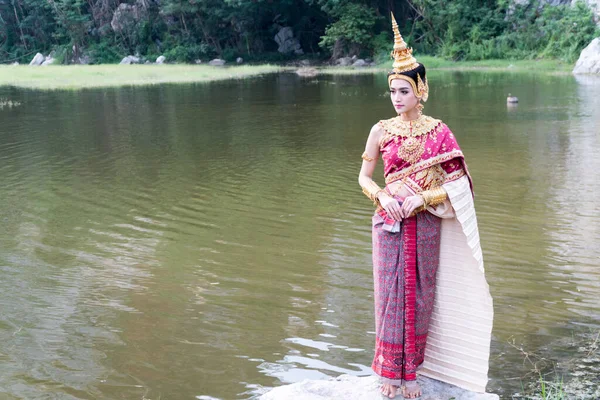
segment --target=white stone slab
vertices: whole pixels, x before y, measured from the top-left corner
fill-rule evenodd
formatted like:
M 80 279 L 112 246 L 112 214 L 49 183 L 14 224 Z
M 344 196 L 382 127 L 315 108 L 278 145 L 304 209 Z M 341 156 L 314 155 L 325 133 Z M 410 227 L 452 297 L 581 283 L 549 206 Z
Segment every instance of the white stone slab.
M 260 400 L 337 400 L 341 399 L 348 400 L 381 400 L 385 398 L 380 394 L 380 382 L 376 376 L 360 377 L 348 375 L 343 375 L 327 380 L 306 380 L 288 385 L 277 387 L 260 397 Z M 447 400 L 452 398 L 456 400 L 499 400 L 499 396 L 494 394 L 472 392 L 438 381 L 425 377 L 419 376 L 418 381 L 422 389 L 420 400 Z M 395 399 L 403 399 L 399 392 Z

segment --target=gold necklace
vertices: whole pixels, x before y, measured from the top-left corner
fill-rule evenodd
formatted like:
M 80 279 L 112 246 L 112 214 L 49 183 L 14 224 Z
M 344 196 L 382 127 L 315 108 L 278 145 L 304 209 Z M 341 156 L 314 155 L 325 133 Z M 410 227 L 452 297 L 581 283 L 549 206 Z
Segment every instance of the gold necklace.
M 407 137 L 411 136 L 414 137 L 424 135 L 435 129 L 439 125 L 441 121 L 425 115 L 420 115 L 416 120 L 406 121 L 402 120 L 400 116 L 388 120 L 382 121 L 384 129 L 391 134 L 395 136 Z
M 413 164 L 422 158 L 425 148 L 425 144 L 427 140 L 428 133 L 432 132 L 432 134 L 437 136 L 437 132 L 436 128 L 439 126 L 441 121 L 428 116 L 420 115 L 417 119 L 409 121 L 403 121 L 400 116 L 387 120 L 381 122 L 382 126 L 387 133 L 393 136 L 397 144 L 399 137 L 403 139 L 402 144 L 399 148 L 397 153 L 398 157 L 411 164 Z

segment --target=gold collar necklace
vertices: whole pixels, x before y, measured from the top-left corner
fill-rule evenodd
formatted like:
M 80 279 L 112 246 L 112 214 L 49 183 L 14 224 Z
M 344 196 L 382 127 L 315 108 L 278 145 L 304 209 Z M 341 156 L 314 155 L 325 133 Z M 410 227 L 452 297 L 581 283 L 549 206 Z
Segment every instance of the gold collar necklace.
M 395 136 L 406 137 L 418 137 L 427 134 L 433 130 L 439 125 L 441 121 L 425 115 L 421 115 L 417 119 L 409 121 L 405 121 L 399 116 L 383 121 L 383 128 L 389 133 Z

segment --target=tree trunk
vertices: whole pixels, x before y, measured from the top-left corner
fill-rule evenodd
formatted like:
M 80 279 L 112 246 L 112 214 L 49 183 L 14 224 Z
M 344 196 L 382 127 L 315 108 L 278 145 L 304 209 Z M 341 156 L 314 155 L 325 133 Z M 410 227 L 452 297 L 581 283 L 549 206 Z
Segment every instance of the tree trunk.
M 20 32 L 20 38 L 23 45 L 26 50 L 28 50 L 27 45 L 24 39 L 24 35 L 20 20 L 18 16 L 18 15 L 15 3 L 16 0 L 13 0 L 12 3 L 15 16 L 17 24 L 18 24 Z
M 343 56 L 343 39 L 338 38 L 335 43 L 332 52 L 332 60 L 334 60 L 338 59 Z

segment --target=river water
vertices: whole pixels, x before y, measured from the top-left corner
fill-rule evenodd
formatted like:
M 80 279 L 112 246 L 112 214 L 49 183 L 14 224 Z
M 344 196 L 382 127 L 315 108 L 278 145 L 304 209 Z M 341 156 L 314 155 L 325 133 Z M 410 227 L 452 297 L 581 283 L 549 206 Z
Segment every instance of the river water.
M 16 101 L 17 105 L 0 107 L 0 378 L 0 399 L 226 399 L 251 398 L 276 385 L 344 373 L 369 375 L 374 339 L 370 230 L 371 205 L 356 184 L 364 143 L 371 126 L 380 119 L 393 117 L 384 76 L 345 76 L 302 79 L 290 73 L 222 83 L 53 92 L 0 88 L 0 99 Z M 539 378 L 533 367 L 581 378 L 588 394 L 600 374 L 600 361 L 593 347 L 600 323 L 600 79 L 482 72 L 433 72 L 430 77 L 431 94 L 424 113 L 443 119 L 457 135 L 474 179 L 477 209 L 488 280 L 496 303 L 489 388 L 507 398 Z M 509 92 L 521 99 L 517 107 L 507 108 L 505 99 Z

